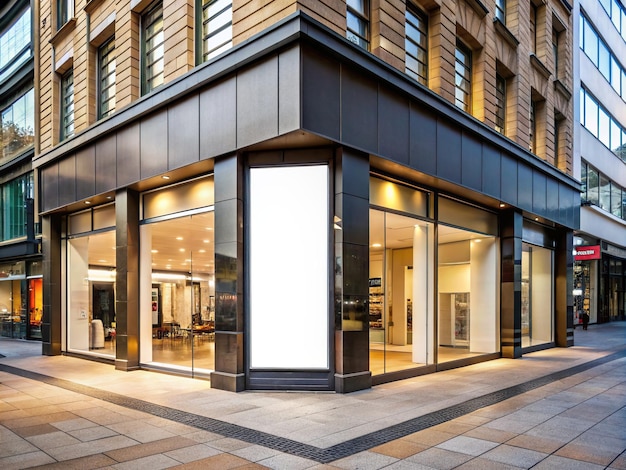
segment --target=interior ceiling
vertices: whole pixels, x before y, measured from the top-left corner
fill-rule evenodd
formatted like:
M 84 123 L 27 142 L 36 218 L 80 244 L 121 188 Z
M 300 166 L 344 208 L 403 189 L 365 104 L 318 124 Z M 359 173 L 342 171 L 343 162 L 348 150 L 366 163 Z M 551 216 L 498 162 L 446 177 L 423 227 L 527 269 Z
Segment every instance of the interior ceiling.
M 163 272 L 214 274 L 214 212 L 207 212 L 190 216 L 163 221 L 143 226 L 142 230 L 152 232 L 152 270 Z M 382 251 L 383 247 L 395 249 L 413 246 L 413 230 L 416 225 L 428 225 L 427 222 L 391 213 L 384 213 L 380 211 L 372 211 L 370 218 L 370 250 L 375 251 Z M 115 230 L 93 236 L 95 243 L 89 243 L 89 262 L 91 266 L 110 267 L 115 266 Z M 487 238 L 487 236 L 439 224 L 438 229 L 438 243 L 442 244 L 473 239 Z M 373 243 L 380 243 L 381 247 L 377 249 L 372 247 Z M 386 233 L 382 233 L 386 222 Z
M 146 231 L 152 234 L 152 270 L 163 272 L 214 274 L 214 212 L 207 212 L 199 214 L 159 222 L 142 226 L 142 232 Z M 89 243 L 89 262 L 90 266 L 111 267 L 115 265 L 115 231 L 111 231 L 93 236 L 94 243 Z
M 384 246 L 388 249 L 395 249 L 409 247 L 413 246 L 413 233 L 415 225 L 425 226 L 429 224 L 427 222 L 412 218 L 391 213 L 384 213 L 380 211 L 370 211 L 370 249 L 373 251 L 382 251 Z M 490 238 L 484 235 L 464 230 L 439 224 L 438 229 L 438 244 L 444 244 L 473 239 Z M 377 249 L 371 246 L 377 242 L 381 247 Z M 386 223 L 386 233 L 383 232 Z

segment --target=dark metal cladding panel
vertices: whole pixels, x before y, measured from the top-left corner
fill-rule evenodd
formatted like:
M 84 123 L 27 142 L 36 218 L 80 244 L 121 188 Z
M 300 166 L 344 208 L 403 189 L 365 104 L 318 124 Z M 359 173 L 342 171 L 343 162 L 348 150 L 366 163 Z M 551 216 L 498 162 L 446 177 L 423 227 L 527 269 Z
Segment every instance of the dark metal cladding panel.
M 112 190 L 116 188 L 116 134 L 110 134 L 97 141 L 95 148 L 96 150 L 96 157 L 95 161 L 97 178 L 96 179 L 96 193 L 101 193 Z
M 167 155 L 168 148 L 167 141 L 167 113 L 159 112 L 148 117 L 142 120 L 140 126 L 140 151 L 141 157 L 140 166 L 142 179 L 151 177 L 167 171 L 168 156 Z
M 309 47 L 303 49 L 304 53 L 302 71 L 303 128 L 337 141 L 340 141 L 341 103 L 340 95 L 341 85 L 340 63 L 327 56 L 322 56 Z
M 59 205 L 65 205 L 76 202 L 76 162 L 75 155 L 70 155 L 59 162 L 59 171 L 58 175 L 59 185 Z
M 505 154 L 501 154 L 501 197 L 502 201 L 517 207 L 518 201 L 518 164 L 515 159 Z
M 236 116 L 237 108 L 236 79 L 232 77 L 200 93 L 200 158 L 205 159 L 233 151 L 237 148 L 236 136 L 237 132 L 237 123 Z
M 418 104 L 414 102 L 411 104 L 410 117 L 410 166 L 427 174 L 435 175 L 437 170 L 437 142 L 436 138 L 437 132 L 437 122 L 436 117 Z
M 410 106 L 407 98 L 386 88 L 380 88 L 378 105 L 379 113 L 379 154 L 386 158 L 393 160 L 399 163 L 405 164 L 409 164 L 409 149 L 410 145 L 409 132 L 410 132 L 409 123 Z
M 576 228 L 579 228 L 580 222 L 579 207 L 580 209 L 580 193 L 560 183 L 559 188 L 559 197 L 560 213 L 565 217 L 565 225 Z
M 533 208 L 532 202 L 533 198 L 532 186 L 533 182 L 533 169 L 523 164 L 519 164 L 518 167 L 517 179 L 518 189 L 518 208 L 532 212 Z
M 42 169 L 40 175 L 41 175 L 42 201 L 42 210 L 45 211 L 58 207 L 59 203 L 58 184 L 59 186 L 59 171 L 58 162 Z
M 240 226 L 236 220 L 231 220 L 229 224 L 224 223 L 219 225 L 215 224 L 215 241 L 225 242 L 236 241 L 239 234 Z M 223 214 L 231 214 L 233 218 L 243 213 L 243 202 L 239 199 L 229 199 L 217 202 L 216 202 L 215 207 L 216 211 L 218 210 Z
M 535 213 L 543 216 L 547 215 L 546 196 L 546 176 L 543 174 L 535 170 L 533 173 L 533 183 L 532 187 L 533 205 L 532 205 L 534 214 Z
M 498 199 L 501 199 L 501 180 L 502 176 L 501 171 L 501 156 L 499 151 L 487 143 L 483 144 L 482 175 L 482 192 Z
M 461 131 L 459 126 L 455 127 L 453 123 L 443 120 L 438 120 L 437 125 L 437 175 L 449 181 L 457 183 L 461 183 Z
M 237 97 L 236 101 L 237 117 L 237 147 L 243 147 L 278 136 L 278 57 L 275 56 L 242 71 L 237 74 Z
M 378 83 L 367 76 L 345 67 L 342 71 L 341 78 L 341 119 L 342 133 L 341 140 L 349 145 L 369 151 L 375 151 L 378 147 Z
M 480 191 L 482 188 L 482 171 L 483 149 L 481 142 L 468 133 L 462 133 L 462 150 L 461 181 L 464 186 Z
M 559 214 L 559 184 L 557 181 L 547 178 L 546 185 L 546 200 L 547 212 L 546 216 L 552 220 L 558 220 Z
M 199 161 L 199 143 L 200 127 L 199 96 L 195 94 L 185 99 L 180 101 L 168 108 L 167 112 L 168 118 L 168 169 L 174 169 Z
M 368 287 L 369 269 L 368 271 L 369 261 L 369 247 L 366 245 L 359 245 L 347 243 L 343 243 L 343 269 L 342 273 L 343 279 L 343 294 L 345 300 L 345 296 L 360 296 L 365 300 L 357 305 L 366 305 L 369 297 Z M 367 316 L 364 317 L 363 320 L 367 321 Z M 344 313 L 346 308 L 344 305 Z
M 343 242 L 348 243 L 361 244 L 367 247 L 369 243 L 369 226 L 368 213 L 369 203 L 368 199 L 353 196 L 345 192 L 342 195 L 342 228 Z
M 118 131 L 117 136 L 117 185 L 121 187 L 140 180 L 140 127 L 139 123 L 135 123 Z
M 278 89 L 279 97 L 278 132 L 281 134 L 300 129 L 300 83 L 301 79 L 300 66 L 300 49 L 295 47 L 281 53 L 278 58 L 279 62 L 279 72 Z
M 76 199 L 79 200 L 86 198 L 92 197 L 95 193 L 96 166 L 95 151 L 95 145 L 90 145 L 87 147 L 83 148 L 76 153 Z
M 370 169 L 368 155 L 364 153 L 354 152 L 351 149 L 343 147 L 341 157 L 336 160 L 338 166 L 336 169 L 335 187 L 334 189 L 336 193 L 341 192 L 349 194 L 369 200 L 369 173 Z

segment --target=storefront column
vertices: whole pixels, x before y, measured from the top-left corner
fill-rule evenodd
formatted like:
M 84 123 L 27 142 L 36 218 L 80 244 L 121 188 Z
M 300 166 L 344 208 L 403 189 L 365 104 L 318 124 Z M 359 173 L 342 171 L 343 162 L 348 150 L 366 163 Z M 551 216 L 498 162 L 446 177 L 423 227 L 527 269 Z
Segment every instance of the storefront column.
M 371 387 L 371 375 L 369 364 L 369 316 L 368 312 L 369 290 L 368 284 L 369 272 L 369 155 L 344 148 L 338 150 L 335 161 L 335 195 L 334 195 L 336 223 L 341 228 L 334 231 L 335 235 L 335 390 L 341 394 Z
M 523 217 L 521 213 L 513 211 L 509 211 L 502 214 L 501 219 L 501 261 L 502 265 L 501 280 L 501 352 L 503 357 L 510 358 L 517 358 L 522 356 L 521 302 L 522 272 L 522 239 Z
M 139 369 L 139 241 L 139 193 L 127 189 L 117 191 L 116 198 L 116 288 L 115 296 L 116 316 L 116 356 L 115 365 L 116 369 L 127 371 Z
M 562 230 L 558 232 L 555 255 L 555 341 L 557 346 L 562 347 L 574 346 L 574 305 L 573 288 L 574 284 L 573 279 L 574 274 L 573 237 L 573 232 Z
M 211 375 L 211 387 L 231 391 L 241 391 L 245 389 L 244 357 L 243 288 L 243 192 L 241 156 L 236 154 L 216 160 L 214 169 L 215 193 L 215 349 L 215 370 Z
M 42 217 L 42 250 L 44 255 L 43 260 L 43 311 L 41 327 L 42 335 L 42 355 L 61 355 L 61 347 L 62 329 L 61 302 L 62 283 L 61 272 L 61 230 L 62 224 L 60 215 L 53 214 Z

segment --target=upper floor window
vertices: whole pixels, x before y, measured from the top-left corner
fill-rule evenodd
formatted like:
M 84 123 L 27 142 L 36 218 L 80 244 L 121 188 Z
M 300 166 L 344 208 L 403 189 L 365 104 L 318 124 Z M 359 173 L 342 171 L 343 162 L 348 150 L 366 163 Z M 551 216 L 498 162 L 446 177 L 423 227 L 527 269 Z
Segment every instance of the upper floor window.
M 232 47 L 232 0 L 203 0 L 202 7 L 202 62 L 211 58 Z
M 364 49 L 369 50 L 369 0 L 347 0 L 347 38 L 351 41 Z
M 532 98 L 530 103 L 529 118 L 529 150 L 533 153 L 537 154 L 537 104 Z
M 626 70 L 608 46 L 606 42 L 601 38 L 592 24 L 584 15 L 580 15 L 580 37 L 579 46 L 591 61 L 610 84 L 617 94 L 621 96 L 622 100 L 626 101 Z
M 61 140 L 64 140 L 74 135 L 74 95 L 73 70 L 71 70 L 63 76 L 61 80 Z
M 57 0 L 57 29 L 61 29 L 69 20 L 73 18 L 74 12 L 74 0 Z
M 587 202 L 597 206 L 615 216 L 626 220 L 626 190 L 607 176 L 601 173 L 586 162 L 582 161 L 581 170 L 581 198 L 582 202 Z
M 471 113 L 471 88 L 472 66 L 472 59 L 470 50 L 460 41 L 457 38 L 455 53 L 455 102 L 456 106 L 469 113 Z
M 580 123 L 593 135 L 623 161 L 626 162 L 626 128 L 622 127 L 619 121 L 612 116 L 588 91 L 581 87 L 580 92 Z
M 552 29 L 552 45 L 554 61 L 554 67 L 555 75 L 558 79 L 559 75 L 559 33 L 556 29 Z
M 31 40 L 31 11 L 28 7 L 17 20 L 6 30 L 0 34 L 0 83 L 6 79 L 22 64 L 32 55 Z
M 405 41 L 406 59 L 406 73 L 424 85 L 428 86 L 428 17 L 424 14 L 407 4 L 406 17 L 406 37 Z
M 626 7 L 617 0 L 599 0 L 605 10 L 608 16 L 610 17 L 613 24 L 624 40 L 626 41 Z
M 164 41 L 162 4 L 159 2 L 150 8 L 142 17 L 142 94 L 148 93 L 164 83 Z
M 531 2 L 530 7 L 530 28 L 531 48 L 531 52 L 536 55 L 538 54 L 538 37 L 537 26 L 538 12 L 538 8 L 535 4 Z
M 106 117 L 115 111 L 116 95 L 116 65 L 115 40 L 111 39 L 101 46 L 98 50 L 98 117 L 102 118 Z
M 496 125 L 495 129 L 499 132 L 503 134 L 505 133 L 506 109 L 506 82 L 504 78 L 500 75 L 496 73 Z
M 25 202 L 27 198 L 34 198 L 33 172 L 30 172 L 12 180 L 0 186 L 0 218 L 1 222 L 0 229 L 0 241 L 8 240 L 26 236 L 26 231 L 27 211 Z
M 496 7 L 495 13 L 495 17 L 499 20 L 504 24 L 506 24 L 506 0 L 496 0 L 495 8 Z
M 1 148 L 0 163 L 6 162 L 17 156 L 34 144 L 34 90 L 32 88 L 7 107 L 1 110 L 0 115 L 0 136 Z

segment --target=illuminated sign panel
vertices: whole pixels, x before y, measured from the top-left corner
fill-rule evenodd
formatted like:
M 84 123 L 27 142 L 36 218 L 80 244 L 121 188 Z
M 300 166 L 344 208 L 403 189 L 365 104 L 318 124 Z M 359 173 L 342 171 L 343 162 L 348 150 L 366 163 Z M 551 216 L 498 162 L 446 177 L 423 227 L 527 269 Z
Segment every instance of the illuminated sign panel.
M 576 261 L 601 259 L 601 250 L 599 245 L 595 245 L 593 246 L 579 246 L 575 247 L 574 252 L 574 258 Z

